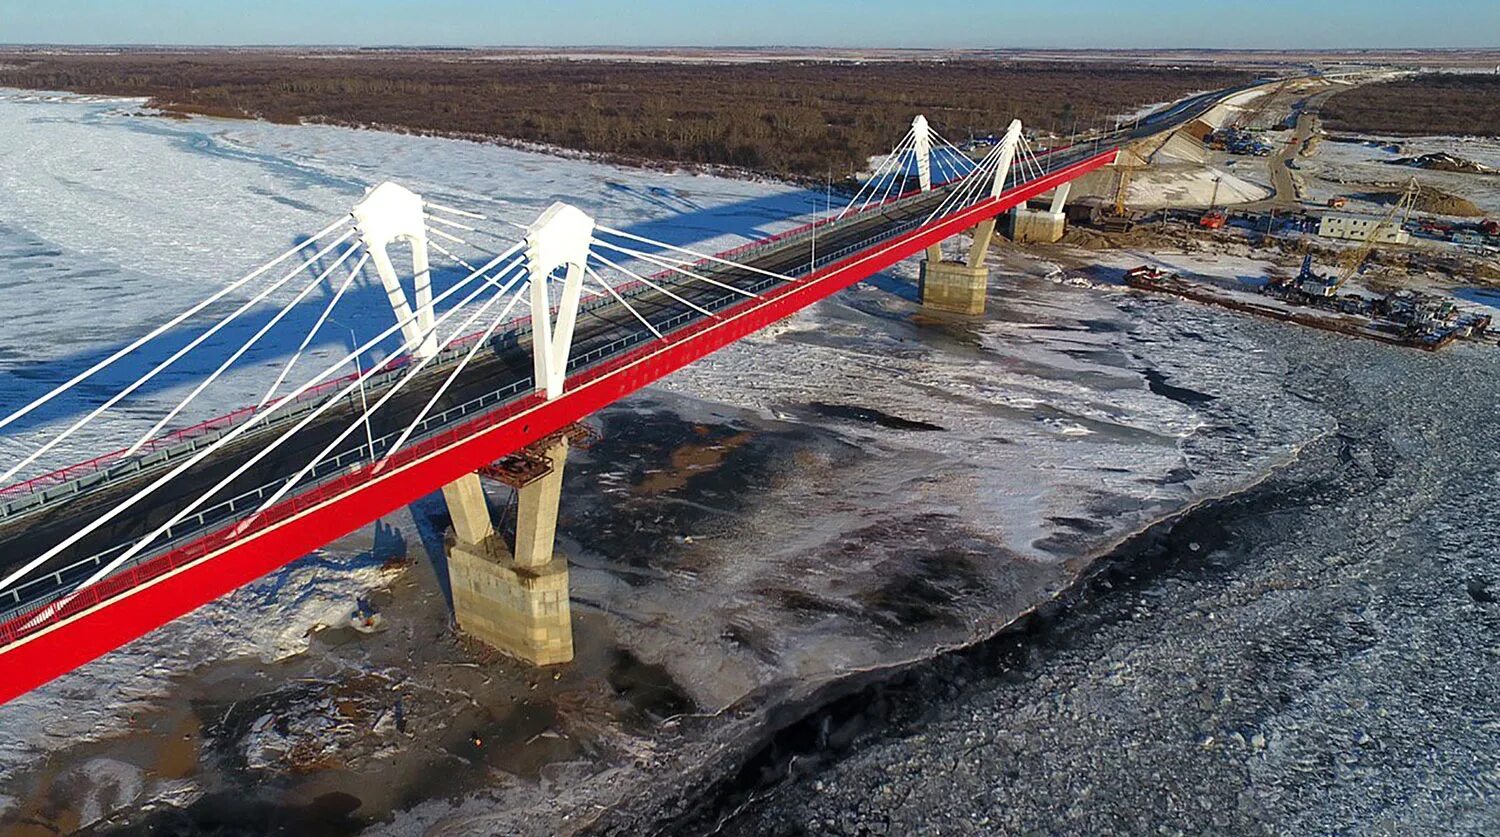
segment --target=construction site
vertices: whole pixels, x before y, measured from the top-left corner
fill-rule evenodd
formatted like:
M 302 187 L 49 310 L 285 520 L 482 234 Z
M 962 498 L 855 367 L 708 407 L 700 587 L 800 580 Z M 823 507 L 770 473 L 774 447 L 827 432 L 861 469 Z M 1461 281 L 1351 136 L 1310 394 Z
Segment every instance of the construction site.
M 1498 311 L 1486 289 L 1500 280 L 1500 181 L 1493 166 L 1500 144 L 1476 138 L 1391 138 L 1327 134 L 1319 110 L 1337 94 L 1400 77 L 1394 72 L 1366 71 L 1338 77 L 1320 75 L 1268 80 L 1226 95 L 1198 119 L 1126 145 L 1115 164 L 1075 182 L 1055 225 L 1042 231 L 1017 221 L 1010 228 L 1015 243 L 1039 245 L 1060 268 L 1097 287 L 1127 287 L 1399 345 L 1435 350 L 1458 340 L 1494 341 L 1489 326 Z M 1044 138 L 1060 144 L 1079 138 Z

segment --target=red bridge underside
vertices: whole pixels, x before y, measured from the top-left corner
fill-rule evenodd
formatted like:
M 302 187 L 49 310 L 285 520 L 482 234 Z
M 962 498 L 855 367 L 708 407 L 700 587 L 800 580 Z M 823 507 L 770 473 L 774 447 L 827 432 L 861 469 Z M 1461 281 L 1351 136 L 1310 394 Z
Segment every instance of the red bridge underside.
M 40 686 L 403 506 L 452 481 L 587 416 L 686 365 L 962 231 L 1114 160 L 1112 149 L 1022 185 L 781 286 L 613 360 L 569 377 L 564 395 L 550 402 L 533 395 L 413 446 L 375 475 L 369 466 L 286 501 L 262 515 L 155 558 L 85 590 L 38 631 L 25 627 L 35 617 L 22 617 L 0 627 L 0 704 Z

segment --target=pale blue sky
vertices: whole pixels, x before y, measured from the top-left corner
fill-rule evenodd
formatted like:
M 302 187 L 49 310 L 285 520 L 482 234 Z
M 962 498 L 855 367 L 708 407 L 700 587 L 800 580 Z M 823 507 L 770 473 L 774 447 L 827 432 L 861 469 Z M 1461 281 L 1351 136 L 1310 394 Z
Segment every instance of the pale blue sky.
M 0 43 L 174 44 L 543 45 L 804 45 L 894 47 L 1210 47 L 1219 48 L 1500 47 L 1500 0 L 1451 0 L 1439 6 L 1408 0 L 1029 0 L 867 0 L 858 3 L 821 0 L 641 0 L 614 3 L 595 0 L 426 0 L 0 0 Z

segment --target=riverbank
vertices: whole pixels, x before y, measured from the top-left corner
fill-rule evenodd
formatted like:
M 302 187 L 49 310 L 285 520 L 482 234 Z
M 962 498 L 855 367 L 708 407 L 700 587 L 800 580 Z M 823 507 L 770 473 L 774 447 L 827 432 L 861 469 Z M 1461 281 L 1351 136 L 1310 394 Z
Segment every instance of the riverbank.
M 1335 415 L 1339 432 L 1309 447 L 1298 461 L 1243 495 L 1204 507 L 1127 545 L 1053 618 L 1036 620 L 971 651 L 938 660 L 894 689 L 879 688 L 850 700 L 869 709 L 820 731 L 826 741 L 859 740 L 830 758 L 817 746 L 765 766 L 791 778 L 748 797 L 743 787 L 716 800 L 692 825 L 700 833 L 744 834 L 1089 833 L 1493 833 L 1500 820 L 1500 716 L 1492 698 L 1500 687 L 1500 572 L 1494 564 L 1500 533 L 1492 508 L 1500 433 L 1487 406 L 1471 403 L 1500 372 L 1496 353 L 1472 346 L 1441 359 L 1287 331 L 1286 340 L 1304 342 L 1306 363 L 1292 371 L 1287 387 Z

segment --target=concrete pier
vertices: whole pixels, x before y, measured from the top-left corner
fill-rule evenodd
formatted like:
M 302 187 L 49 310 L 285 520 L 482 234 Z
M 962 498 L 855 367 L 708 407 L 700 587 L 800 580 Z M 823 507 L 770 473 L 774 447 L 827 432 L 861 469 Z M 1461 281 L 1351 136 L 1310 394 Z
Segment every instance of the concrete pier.
M 972 241 L 966 262 L 942 259 L 940 247 L 936 245 L 929 247 L 919 272 L 919 297 L 923 306 L 936 311 L 973 315 L 984 314 L 989 273 L 985 262 L 995 231 L 995 221 L 989 218 L 972 229 Z
M 569 662 L 573 657 L 567 559 L 554 554 L 555 534 L 568 442 L 565 436 L 549 441 L 542 452 L 553 465 L 547 474 L 518 488 L 516 543 L 513 549 L 495 532 L 478 475 L 469 475 L 443 488 L 455 526 L 446 545 L 455 616 L 461 630 L 502 652 L 538 666 Z
M 1055 213 L 1043 210 L 1035 210 L 1018 207 L 1008 215 L 1009 237 L 1016 243 L 1054 243 L 1061 240 L 1066 230 L 1066 219 L 1062 212 Z
M 1066 231 L 1066 204 L 1071 188 L 1071 183 L 1065 183 L 1053 190 L 1050 207 L 1046 211 L 1034 210 L 1024 206 L 1015 208 L 1008 216 L 1007 224 L 1010 238 L 1017 243 L 1054 243 L 1061 240 Z
M 919 293 L 922 305 L 926 308 L 952 313 L 969 314 L 980 314 L 984 313 L 989 270 L 986 266 L 972 267 L 965 262 L 945 260 L 933 262 L 929 259 L 922 262 L 919 277 Z

